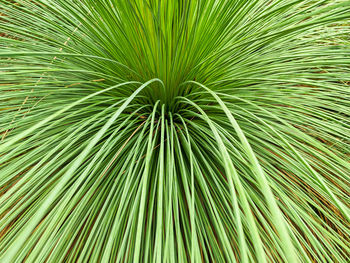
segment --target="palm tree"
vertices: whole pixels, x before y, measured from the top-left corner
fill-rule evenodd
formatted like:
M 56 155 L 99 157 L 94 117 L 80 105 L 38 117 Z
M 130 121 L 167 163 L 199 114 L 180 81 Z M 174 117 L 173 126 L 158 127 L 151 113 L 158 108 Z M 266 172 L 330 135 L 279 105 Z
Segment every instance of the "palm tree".
M 128 0 L 4 0 L 0 4 L 0 198 L 0 262 L 24 262 L 350 262 L 350 167 L 349 162 L 350 146 L 350 0 L 196 0 L 192 1 Z

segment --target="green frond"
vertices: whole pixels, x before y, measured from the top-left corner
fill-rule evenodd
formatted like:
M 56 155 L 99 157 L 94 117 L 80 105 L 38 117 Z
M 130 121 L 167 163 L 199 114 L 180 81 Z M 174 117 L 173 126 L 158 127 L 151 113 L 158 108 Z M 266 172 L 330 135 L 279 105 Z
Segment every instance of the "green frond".
M 31 0 L 0 1 L 0 262 L 292 262 L 350 262 L 350 1 L 346 0 L 210 0 L 180 1 L 132 0 Z

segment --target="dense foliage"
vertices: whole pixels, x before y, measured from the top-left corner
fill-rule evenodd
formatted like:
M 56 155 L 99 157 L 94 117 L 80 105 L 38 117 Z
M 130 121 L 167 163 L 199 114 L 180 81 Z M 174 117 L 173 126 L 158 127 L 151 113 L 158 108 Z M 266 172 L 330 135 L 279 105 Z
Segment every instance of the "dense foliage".
M 295 262 L 350 262 L 350 257 L 350 99 L 350 0 L 322 0 L 178 0 L 0 0 L 0 258 L 1 262 Z

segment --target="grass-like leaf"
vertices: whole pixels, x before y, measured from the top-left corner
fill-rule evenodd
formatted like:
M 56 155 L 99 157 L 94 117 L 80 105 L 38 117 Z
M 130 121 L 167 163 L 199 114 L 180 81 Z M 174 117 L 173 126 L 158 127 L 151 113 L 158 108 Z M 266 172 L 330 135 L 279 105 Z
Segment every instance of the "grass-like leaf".
M 234 0 L 230 1 L 204 0 L 186 1 L 120 0 L 5 0 L 0 3 L 0 262 L 292 262 L 350 262 L 350 256 L 350 23 L 350 0 Z

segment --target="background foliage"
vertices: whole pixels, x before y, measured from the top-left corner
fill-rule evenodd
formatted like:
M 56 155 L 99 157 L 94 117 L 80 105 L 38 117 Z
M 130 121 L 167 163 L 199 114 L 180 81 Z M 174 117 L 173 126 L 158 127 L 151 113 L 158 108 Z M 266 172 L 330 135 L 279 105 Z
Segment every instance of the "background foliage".
M 17 0 L 11 1 L 1 0 L 0 5 L 0 136 L 0 262 L 149 262 L 350 262 L 349 195 L 350 81 L 350 1 L 270 0 L 195 1 L 117 0 Z

